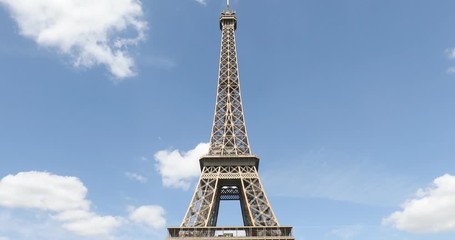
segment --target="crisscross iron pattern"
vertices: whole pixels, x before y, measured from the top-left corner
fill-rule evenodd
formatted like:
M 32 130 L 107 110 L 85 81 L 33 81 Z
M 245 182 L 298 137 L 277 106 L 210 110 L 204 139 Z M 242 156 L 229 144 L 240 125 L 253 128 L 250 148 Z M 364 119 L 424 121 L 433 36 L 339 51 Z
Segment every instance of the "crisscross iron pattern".
M 223 12 L 220 20 L 222 35 L 218 83 L 217 99 L 215 108 L 215 112 L 210 144 L 209 155 L 249 155 L 250 151 L 241 98 L 235 36 L 236 23 L 235 13 L 228 10 Z
M 181 226 L 184 227 L 203 227 L 216 226 L 217 219 L 218 215 L 219 203 L 222 198 L 223 194 L 229 195 L 230 199 L 223 199 L 228 200 L 239 199 L 241 202 L 243 218 L 245 226 L 278 226 L 278 223 L 264 191 L 257 171 L 254 166 L 219 166 L 217 167 L 204 167 L 201 176 L 199 183 L 194 194 L 193 199 L 189 207 Z

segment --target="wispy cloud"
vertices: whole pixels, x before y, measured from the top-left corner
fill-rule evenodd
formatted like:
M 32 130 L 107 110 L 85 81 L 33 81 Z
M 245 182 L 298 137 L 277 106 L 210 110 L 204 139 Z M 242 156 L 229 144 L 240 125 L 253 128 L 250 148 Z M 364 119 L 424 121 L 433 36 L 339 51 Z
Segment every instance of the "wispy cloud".
M 137 182 L 145 183 L 147 182 L 147 178 L 141 175 L 136 173 L 126 172 L 124 173 L 126 177 L 132 180 L 139 181 Z
M 446 49 L 445 54 L 446 52 L 447 57 L 451 60 L 455 60 L 455 48 L 451 49 Z M 455 66 L 452 66 L 447 69 L 447 73 L 454 74 L 455 74 Z
M 298 157 L 300 160 L 298 164 L 288 165 L 284 164 L 280 167 L 269 170 L 265 170 L 262 174 L 263 180 L 270 190 L 269 193 L 277 195 L 299 197 L 310 197 L 321 198 L 378 206 L 392 206 L 398 203 L 406 190 L 412 193 L 415 186 L 412 181 L 404 176 L 391 174 L 385 169 L 373 161 L 359 157 L 344 156 L 327 150 L 321 150 L 323 151 L 311 153 Z M 277 161 L 285 162 L 285 159 Z
M 447 57 L 450 59 L 455 59 L 455 48 L 453 49 L 446 49 L 445 54 L 446 52 Z
M 208 153 L 209 145 L 208 143 L 201 143 L 193 149 L 186 152 L 181 152 L 178 150 L 164 150 L 157 152 L 154 156 L 157 163 L 156 167 L 162 177 L 163 185 L 167 187 L 180 188 L 187 190 L 189 187 L 192 180 L 200 175 L 199 161 L 200 157 Z
M 207 5 L 207 0 L 194 0 L 197 2 L 203 5 Z
M 426 189 L 419 189 L 416 194 L 415 198 L 407 201 L 402 205 L 402 210 L 393 213 L 388 217 L 383 220 L 383 223 L 396 227 L 397 229 L 415 233 L 433 233 L 455 231 L 455 176 L 449 175 L 444 175 L 434 180 L 433 185 Z
M 127 78 L 135 75 L 135 63 L 128 50 L 129 46 L 135 45 L 144 40 L 147 24 L 143 17 L 143 12 L 140 0 L 64 0 L 60 1 L 48 0 L 0 0 L 0 4 L 4 5 L 9 10 L 12 17 L 18 24 L 21 35 L 34 40 L 39 46 L 58 50 L 59 53 L 69 56 L 75 67 L 85 67 L 89 68 L 98 65 L 104 65 L 117 80 Z
M 141 61 L 141 65 L 150 66 L 154 67 L 159 69 L 170 70 L 174 68 L 179 65 L 175 62 L 175 61 L 168 57 L 158 56 L 142 56 L 140 60 Z M 159 140 L 162 140 L 160 139 L 162 138 L 158 137 Z
M 364 227 L 360 225 L 351 225 L 349 226 L 344 226 L 338 227 L 332 230 L 331 233 L 333 235 L 337 236 L 337 239 L 347 240 L 352 239 L 357 239 L 360 234 L 364 229 Z

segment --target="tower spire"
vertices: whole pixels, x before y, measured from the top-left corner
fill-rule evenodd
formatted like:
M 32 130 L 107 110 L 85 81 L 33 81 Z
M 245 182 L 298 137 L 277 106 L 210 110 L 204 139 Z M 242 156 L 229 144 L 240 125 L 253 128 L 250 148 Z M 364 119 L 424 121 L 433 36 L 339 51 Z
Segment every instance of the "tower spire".
M 227 0 L 227 10 L 230 10 L 230 0 Z
M 227 10 L 221 13 L 220 22 L 220 28 L 222 33 L 220 63 L 219 68 L 217 97 L 215 109 L 215 113 L 211 136 L 209 155 L 219 155 L 223 156 L 230 155 L 250 155 L 250 149 L 244 116 L 240 90 L 240 86 L 236 46 L 235 33 L 237 26 L 237 17 L 234 11 Z M 227 0 L 228 6 L 230 2 Z

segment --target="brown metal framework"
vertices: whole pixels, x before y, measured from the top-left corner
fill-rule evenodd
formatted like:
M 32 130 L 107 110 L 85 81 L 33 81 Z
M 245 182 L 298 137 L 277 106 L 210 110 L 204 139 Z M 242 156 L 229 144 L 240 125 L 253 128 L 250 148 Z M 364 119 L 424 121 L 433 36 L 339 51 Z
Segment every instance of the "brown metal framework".
M 216 105 L 209 152 L 209 155 L 246 155 L 250 154 L 250 149 L 246 129 L 241 98 L 236 47 L 235 36 L 235 32 L 237 25 L 237 20 L 234 12 L 227 10 L 222 13 L 220 21 L 220 27 L 222 31 L 222 38 L 220 58 L 218 88 Z
M 230 10 L 228 0 L 228 8 L 222 12 L 220 19 L 220 27 L 222 34 L 217 97 L 209 151 L 208 155 L 201 158 L 200 163 L 202 172 L 191 202 L 180 227 L 169 228 L 169 239 L 213 239 L 233 238 L 238 240 L 255 239 L 293 240 L 291 233 L 292 227 L 280 227 L 263 188 L 258 172 L 259 158 L 251 154 L 245 123 L 241 98 L 235 36 L 235 31 L 237 27 L 237 20 L 235 12 Z M 221 200 L 240 201 L 244 226 L 236 227 L 217 227 L 218 213 Z

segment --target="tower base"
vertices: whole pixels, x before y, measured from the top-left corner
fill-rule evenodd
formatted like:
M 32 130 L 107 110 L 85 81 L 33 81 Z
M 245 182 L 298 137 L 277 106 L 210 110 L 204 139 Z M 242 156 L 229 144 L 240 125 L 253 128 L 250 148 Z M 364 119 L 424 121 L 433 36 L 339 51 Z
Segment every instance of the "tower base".
M 255 227 L 241 226 L 239 227 L 174 227 L 168 228 L 169 235 L 167 239 L 170 240 L 176 240 L 180 239 L 191 240 L 212 240 L 217 239 L 222 240 L 222 239 L 245 240 L 296 240 L 292 235 L 292 227 L 281 226 L 267 227 Z

